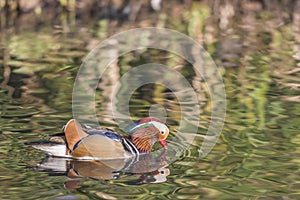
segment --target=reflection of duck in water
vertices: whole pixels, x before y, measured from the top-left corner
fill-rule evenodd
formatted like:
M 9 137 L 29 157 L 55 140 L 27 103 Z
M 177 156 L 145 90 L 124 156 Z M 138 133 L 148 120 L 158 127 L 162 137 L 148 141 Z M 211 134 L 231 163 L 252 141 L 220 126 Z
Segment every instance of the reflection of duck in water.
M 40 163 L 34 168 L 39 171 L 43 171 L 53 175 L 63 175 L 67 176 L 68 180 L 64 183 L 66 188 L 71 189 L 80 188 L 79 182 L 81 178 L 85 178 L 86 177 L 99 180 L 105 180 L 116 179 L 123 176 L 125 177 L 129 175 L 138 175 L 138 179 L 127 182 L 127 184 L 135 184 L 158 183 L 166 181 L 167 177 L 170 173 L 167 162 L 165 160 L 165 150 L 159 152 L 161 155 L 156 156 L 152 154 L 144 154 L 139 157 L 139 160 L 133 159 L 121 159 L 99 160 L 79 160 L 57 157 L 47 157 Z
M 152 117 L 147 117 L 135 122 L 127 127 L 127 131 L 130 135 L 127 137 L 122 137 L 114 132 L 113 130 L 105 128 L 94 129 L 89 127 L 83 127 L 74 119 L 70 120 L 65 126 L 63 130 L 65 135 L 65 140 L 55 138 L 51 138 L 50 141 L 45 143 L 35 142 L 29 144 L 38 149 L 44 150 L 50 155 L 62 157 L 70 157 L 78 159 L 118 159 L 129 158 L 134 156 L 138 156 L 142 153 L 149 153 L 156 142 L 159 142 L 166 149 L 166 139 L 169 133 L 169 129 L 163 122 L 156 118 Z
M 140 178 L 138 180 L 134 181 L 127 182 L 127 184 L 132 185 L 148 184 L 151 183 L 161 183 L 166 181 L 167 180 L 167 176 L 170 174 L 170 170 L 168 168 L 164 167 L 160 168 L 155 171 L 149 173 L 145 173 L 141 174 Z

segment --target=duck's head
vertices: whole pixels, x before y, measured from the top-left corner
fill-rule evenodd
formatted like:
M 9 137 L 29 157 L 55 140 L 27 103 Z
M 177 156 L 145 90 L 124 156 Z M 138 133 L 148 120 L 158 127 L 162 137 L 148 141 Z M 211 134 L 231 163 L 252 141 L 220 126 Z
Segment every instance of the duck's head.
M 160 143 L 165 149 L 167 148 L 166 143 L 166 139 L 169 134 L 169 129 L 162 121 L 157 118 L 152 117 L 148 117 L 140 120 L 136 122 L 134 127 L 129 131 L 131 134 L 132 141 L 139 151 L 144 152 L 150 152 L 152 148 L 152 147 L 156 142 L 160 142 Z

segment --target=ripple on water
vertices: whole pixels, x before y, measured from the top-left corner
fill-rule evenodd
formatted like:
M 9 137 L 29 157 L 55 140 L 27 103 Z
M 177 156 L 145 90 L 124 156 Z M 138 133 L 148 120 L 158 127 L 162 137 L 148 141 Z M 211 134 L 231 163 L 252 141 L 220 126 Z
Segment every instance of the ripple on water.
M 121 185 L 113 184 L 115 185 L 110 185 L 110 187 L 102 192 L 113 196 L 117 198 L 120 197 L 121 197 L 124 199 L 139 199 L 148 195 L 150 193 L 144 187 L 140 186 L 129 186 Z

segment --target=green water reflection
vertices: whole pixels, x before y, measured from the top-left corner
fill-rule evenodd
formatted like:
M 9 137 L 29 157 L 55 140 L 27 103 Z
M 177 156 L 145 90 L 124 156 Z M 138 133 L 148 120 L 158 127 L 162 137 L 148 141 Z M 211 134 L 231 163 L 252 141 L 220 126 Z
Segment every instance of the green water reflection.
M 46 24 L 36 22 L 44 13 L 27 14 L 35 23 L 16 23 L 20 20 L 26 20 L 26 16 L 7 16 L 1 11 L 1 19 L 8 17 L 8 24 L 1 23 L 0 46 L 0 118 L 1 136 L 0 144 L 0 199 L 7 199 L 138 199 L 300 199 L 299 159 L 300 155 L 300 120 L 299 116 L 300 110 L 300 67 L 299 6 L 274 3 L 273 7 L 265 1 L 265 8 L 257 1 L 228 2 L 224 4 L 190 1 L 191 7 L 174 2 L 167 5 L 164 9 L 157 13 L 151 12 L 129 17 L 127 22 L 106 18 L 88 19 L 71 17 L 76 13 L 67 12 L 50 19 L 44 18 Z M 71 106 L 73 83 L 80 65 L 84 57 L 96 44 L 112 34 L 135 27 L 146 26 L 168 27 L 188 34 L 204 46 L 214 59 L 223 76 L 227 97 L 227 114 L 223 131 L 218 143 L 207 157 L 200 159 L 198 152 L 209 124 L 211 107 L 205 85 L 194 73 L 189 65 L 178 56 L 157 50 L 139 51 L 122 56 L 118 61 L 117 70 L 108 71 L 107 79 L 101 80 L 96 96 L 97 114 L 103 125 L 118 129 L 110 115 L 109 100 L 112 85 L 117 81 L 119 76 L 135 66 L 149 62 L 163 63 L 169 66 L 175 66 L 199 91 L 201 112 L 199 130 L 191 148 L 177 161 L 169 165 L 170 174 L 165 182 L 154 184 L 132 184 L 141 179 L 141 174 L 124 174 L 120 179 L 98 180 L 84 177 L 77 181 L 78 189 L 68 189 L 64 186 L 68 180 L 67 174 L 44 172 L 32 169 L 44 158 L 44 153 L 24 145 L 24 142 L 48 138 L 51 135 L 61 132 L 61 128 L 72 116 Z M 132 96 L 130 110 L 133 117 L 138 118 L 146 116 L 152 104 L 160 104 L 169 109 L 167 121 L 174 133 L 180 119 L 180 111 L 178 101 L 163 86 L 148 85 L 136 91 Z M 275 8 L 282 11 L 273 12 Z

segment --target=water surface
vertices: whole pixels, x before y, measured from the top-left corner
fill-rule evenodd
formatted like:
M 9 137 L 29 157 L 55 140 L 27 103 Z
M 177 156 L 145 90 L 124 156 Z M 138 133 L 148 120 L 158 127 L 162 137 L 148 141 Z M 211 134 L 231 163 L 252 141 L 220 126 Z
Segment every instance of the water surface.
M 299 87 L 300 47 L 298 10 L 291 5 L 267 5 L 245 1 L 244 12 L 238 12 L 241 8 L 234 3 L 205 5 L 194 2 L 191 8 L 176 4 L 170 4 L 174 10 L 164 9 L 157 13 L 150 11 L 136 18 L 123 21 L 113 17 L 99 17 L 88 20 L 80 16 L 72 17 L 63 14 L 50 19 L 43 18 L 45 23 L 38 23 L 43 14 L 30 14 L 16 18 L 12 15 L 7 24 L 1 24 L 0 85 L 1 107 L 0 124 L 1 128 L 0 163 L 0 198 L 5 199 L 169 199 L 298 199 L 300 192 L 299 181 L 300 108 Z M 109 98 L 112 87 L 124 73 L 133 67 L 144 63 L 155 62 L 175 67 L 199 92 L 201 111 L 199 129 L 191 148 L 183 153 L 176 161 L 154 173 L 142 173 L 122 172 L 113 178 L 85 177 L 74 180 L 68 178 L 68 173 L 64 167 L 72 165 L 77 170 L 85 169 L 85 164 L 66 160 L 54 160 L 56 170 L 44 170 L 36 166 L 46 163 L 44 153 L 23 144 L 25 142 L 43 139 L 61 132 L 61 128 L 72 116 L 72 89 L 76 74 L 84 57 L 96 44 L 114 33 L 134 27 L 142 27 L 146 25 L 171 28 L 189 35 L 202 44 L 213 58 L 222 74 L 226 90 L 227 113 L 222 134 L 213 150 L 204 158 L 199 158 L 199 150 L 210 121 L 211 108 L 209 95 L 205 89 L 205 85 L 193 71 L 189 64 L 176 55 L 152 49 L 134 52 L 122 56 L 104 79 L 100 81 L 96 96 L 97 115 L 101 124 L 118 130 L 117 124 L 110 115 Z M 131 116 L 136 119 L 147 116 L 153 105 L 160 105 L 167 108 L 167 121 L 172 132 L 170 139 L 174 137 L 180 120 L 180 111 L 178 102 L 167 89 L 160 85 L 149 84 L 139 88 L 132 96 L 130 106 Z M 10 23 L 27 19 L 36 19 L 37 23 Z M 273 13 L 272 10 L 281 6 L 286 9 Z M 158 173 L 165 173 L 164 178 L 157 178 Z

